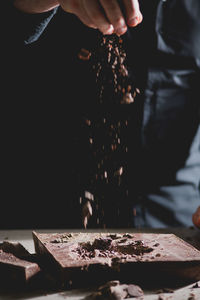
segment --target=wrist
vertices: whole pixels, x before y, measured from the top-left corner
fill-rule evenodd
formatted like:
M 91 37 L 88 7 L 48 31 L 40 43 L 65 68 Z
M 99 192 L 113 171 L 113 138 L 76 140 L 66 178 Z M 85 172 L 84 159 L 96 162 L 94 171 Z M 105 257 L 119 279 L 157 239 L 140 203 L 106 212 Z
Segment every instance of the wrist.
M 52 10 L 58 6 L 59 6 L 59 4 L 57 0 L 39 0 L 41 1 L 35 0 L 13 0 L 13 5 L 19 10 L 25 13 L 35 14 L 40 13 L 48 12 L 48 11 Z

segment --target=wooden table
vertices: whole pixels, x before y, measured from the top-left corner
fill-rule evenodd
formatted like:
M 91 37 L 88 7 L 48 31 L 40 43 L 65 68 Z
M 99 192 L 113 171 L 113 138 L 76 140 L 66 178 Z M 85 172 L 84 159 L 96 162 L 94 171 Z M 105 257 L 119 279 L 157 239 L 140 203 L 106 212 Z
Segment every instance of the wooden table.
M 56 300 L 60 299 L 79 300 L 83 299 L 92 292 L 92 289 L 80 289 L 64 291 L 59 291 L 55 293 L 49 293 L 48 291 L 40 290 L 32 292 L 23 292 L 15 293 L 11 291 L 7 292 L 2 292 L 0 288 L 0 300 L 17 299 L 32 300 L 30 299 L 41 300 L 45 299 L 48 300 Z M 200 288 L 191 288 L 197 283 L 195 282 L 185 286 L 183 285 L 175 289 L 173 293 L 164 293 L 154 289 L 144 290 L 145 296 L 141 299 L 148 300 L 158 300 L 159 298 L 163 300 L 187 300 L 194 296 L 190 299 L 200 300 Z M 136 233 L 134 232 L 169 233 L 173 233 L 194 246 L 200 250 L 200 231 L 192 227 L 190 228 L 179 228 L 157 229 L 143 229 L 139 230 L 131 229 L 101 230 L 101 232 L 116 232 L 120 231 L 129 232 Z M 4 240 L 15 241 L 19 242 L 31 253 L 35 253 L 34 245 L 32 237 L 32 230 L 0 230 L 0 243 Z M 55 229 L 32 229 L 41 233 L 52 233 L 59 232 L 57 233 L 68 232 L 79 232 L 83 230 Z M 89 232 L 94 232 L 94 230 L 86 230 Z M 198 282 L 199 287 L 200 286 L 200 282 Z

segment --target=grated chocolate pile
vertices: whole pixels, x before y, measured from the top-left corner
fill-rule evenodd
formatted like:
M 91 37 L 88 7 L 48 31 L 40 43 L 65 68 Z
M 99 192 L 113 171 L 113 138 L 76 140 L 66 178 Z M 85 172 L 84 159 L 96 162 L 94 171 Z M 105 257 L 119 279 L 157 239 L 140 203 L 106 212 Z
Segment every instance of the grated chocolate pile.
M 138 257 L 143 255 L 143 254 L 152 252 L 154 249 L 144 244 L 144 241 L 140 240 L 136 240 L 136 241 L 131 240 L 132 236 L 128 237 L 125 235 L 122 236 L 117 238 L 113 238 L 112 236 L 108 236 L 103 238 L 97 238 L 92 242 L 81 243 L 77 248 L 75 251 L 78 253 L 80 258 L 85 260 L 93 258 L 101 257 L 106 258 L 115 258 L 120 256 L 123 259 L 127 259 L 138 256 Z

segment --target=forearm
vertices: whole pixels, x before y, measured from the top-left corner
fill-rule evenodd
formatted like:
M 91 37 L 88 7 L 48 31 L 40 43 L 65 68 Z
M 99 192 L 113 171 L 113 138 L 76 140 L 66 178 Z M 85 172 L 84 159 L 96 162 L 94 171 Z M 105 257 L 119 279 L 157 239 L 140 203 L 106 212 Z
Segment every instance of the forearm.
M 31 14 L 47 12 L 57 7 L 59 4 L 57 0 L 14 0 L 14 6 L 21 11 L 27 13 L 31 13 Z

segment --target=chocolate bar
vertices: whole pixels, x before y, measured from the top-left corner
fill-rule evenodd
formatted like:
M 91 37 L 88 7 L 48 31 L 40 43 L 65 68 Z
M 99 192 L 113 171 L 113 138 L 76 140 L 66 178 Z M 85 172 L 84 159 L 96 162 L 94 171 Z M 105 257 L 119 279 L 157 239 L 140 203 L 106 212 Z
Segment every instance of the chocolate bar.
M 158 281 L 162 276 L 164 280 L 178 278 L 184 280 L 200 280 L 200 252 L 189 244 L 172 234 L 148 234 L 136 233 L 132 234 L 122 233 L 66 233 L 58 234 L 60 233 L 49 234 L 33 232 L 33 237 L 36 253 L 46 260 L 46 266 L 58 280 L 64 284 L 86 284 L 88 285 L 100 283 L 111 280 L 116 280 L 139 283 L 146 280 L 148 283 L 152 280 Z M 154 276 L 150 276 L 153 272 Z

